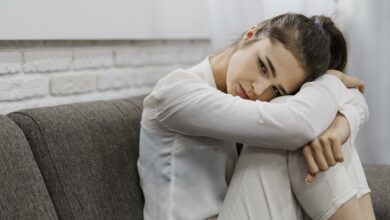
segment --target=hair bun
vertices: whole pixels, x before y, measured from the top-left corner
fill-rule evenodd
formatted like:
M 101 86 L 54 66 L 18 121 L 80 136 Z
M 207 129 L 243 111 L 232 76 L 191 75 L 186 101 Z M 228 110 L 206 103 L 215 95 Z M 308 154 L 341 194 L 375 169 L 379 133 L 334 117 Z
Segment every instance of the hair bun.
M 318 22 L 323 26 L 327 26 L 334 25 L 334 23 L 331 18 L 326 16 L 320 15 L 316 16 L 312 16 L 310 19 L 314 22 Z
M 321 15 L 317 16 L 313 16 L 310 18 L 313 22 L 316 28 L 318 28 L 324 31 L 330 36 L 331 42 L 330 51 L 331 49 L 331 57 L 328 70 L 329 69 L 334 69 L 342 71 L 344 70 L 347 62 L 347 47 L 345 39 L 343 35 L 340 30 L 336 27 L 334 23 L 330 17 L 329 17 Z

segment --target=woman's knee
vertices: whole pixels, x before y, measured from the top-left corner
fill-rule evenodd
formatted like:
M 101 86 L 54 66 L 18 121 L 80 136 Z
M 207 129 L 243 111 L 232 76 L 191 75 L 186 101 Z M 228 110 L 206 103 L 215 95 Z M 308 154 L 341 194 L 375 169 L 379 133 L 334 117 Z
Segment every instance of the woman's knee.
M 271 168 L 275 170 L 275 171 L 280 168 L 286 169 L 287 171 L 287 160 L 288 156 L 287 151 L 283 150 L 268 149 L 257 147 L 244 146 L 242 150 L 238 160 L 238 164 L 241 163 L 249 164 L 254 167 L 256 167 L 260 169 L 266 169 Z

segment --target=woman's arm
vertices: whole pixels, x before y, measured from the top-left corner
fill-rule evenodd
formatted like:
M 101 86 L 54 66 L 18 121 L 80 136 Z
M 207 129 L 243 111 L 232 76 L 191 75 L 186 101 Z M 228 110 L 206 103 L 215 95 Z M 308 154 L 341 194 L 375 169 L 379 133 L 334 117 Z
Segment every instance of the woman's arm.
M 351 133 L 348 123 L 347 119 L 339 112 L 329 128 L 326 130 L 318 137 L 305 146 L 303 148 L 303 153 L 307 167 L 308 173 L 306 180 L 309 183 L 313 182 L 314 176 L 320 172 L 325 171 L 330 167 L 336 165 L 336 162 L 343 162 L 343 158 L 341 146 L 349 137 Z
M 347 120 L 348 122 L 351 133 L 350 141 L 353 142 L 355 141 L 357 134 L 360 128 L 368 121 L 369 117 L 369 113 L 368 106 L 362 93 L 357 89 L 351 88 L 352 89 L 348 89 L 348 92 L 353 95 L 352 96 L 348 95 L 343 99 L 342 100 L 342 104 L 340 105 L 339 112 L 343 114 Z M 347 97 L 353 97 L 351 98 L 347 99 L 349 98 Z
M 290 150 L 294 150 L 304 145 L 315 138 L 331 124 L 338 110 L 342 96 L 347 89 L 337 76 L 328 74 L 318 77 L 315 81 L 305 83 L 297 94 L 285 102 L 280 104 L 258 101 L 245 100 L 219 91 L 209 86 L 201 79 L 182 70 L 172 73 L 156 85 L 156 89 L 145 99 L 144 104 L 151 106 L 156 111 L 157 119 L 164 127 L 175 132 L 195 136 L 204 136 L 233 141 L 242 143 L 246 145 Z
M 338 162 L 342 162 L 343 158 L 341 146 L 348 140 L 353 143 L 357 135 L 358 131 L 368 119 L 369 116 L 368 107 L 362 94 L 356 89 L 350 89 L 347 91 L 354 95 L 349 99 L 345 99 L 340 107 L 339 113 L 337 115 L 331 126 L 317 138 L 303 148 L 303 152 L 308 170 L 308 174 L 306 181 L 310 183 L 314 181 L 314 176 L 322 171 L 326 171 L 329 167 L 333 166 Z

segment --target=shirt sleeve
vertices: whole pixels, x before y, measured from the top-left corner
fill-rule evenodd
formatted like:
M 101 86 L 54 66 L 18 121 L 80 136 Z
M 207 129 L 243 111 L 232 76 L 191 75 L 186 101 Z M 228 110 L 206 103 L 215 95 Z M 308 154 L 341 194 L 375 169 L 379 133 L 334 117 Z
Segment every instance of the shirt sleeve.
M 298 93 L 285 102 L 279 103 L 246 100 L 239 97 L 224 93 L 210 86 L 203 80 L 197 78 L 186 77 L 184 71 L 175 78 L 175 83 L 168 83 L 160 82 L 159 89 L 152 92 L 147 101 L 155 103 L 156 119 L 166 128 L 172 131 L 186 135 L 211 137 L 223 140 L 228 140 L 259 147 L 289 150 L 295 150 L 317 137 L 331 124 L 338 110 L 342 95 L 347 89 L 337 77 L 329 74 L 325 74 L 319 77 L 314 81 L 305 83 Z
M 351 135 L 350 134 L 350 139 L 353 143 L 355 140 L 358 132 L 368 120 L 369 118 L 369 113 L 368 106 L 363 95 L 359 91 L 358 89 L 352 88 L 346 91 L 342 98 L 340 107 L 339 108 L 339 112 L 343 114 L 346 118 L 349 123 Z

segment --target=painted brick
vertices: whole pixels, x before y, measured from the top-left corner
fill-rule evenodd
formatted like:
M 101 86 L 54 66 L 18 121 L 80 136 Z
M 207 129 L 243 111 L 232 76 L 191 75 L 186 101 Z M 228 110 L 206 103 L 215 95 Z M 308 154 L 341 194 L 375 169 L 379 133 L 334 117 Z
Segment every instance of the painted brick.
M 140 66 L 147 65 L 148 61 L 148 50 L 144 48 L 136 47 L 129 47 L 125 48 L 119 48 L 115 50 L 115 65 L 119 67 L 138 66 Z
M 84 48 L 82 49 L 77 49 L 73 51 L 74 61 L 73 65 L 75 70 L 90 69 L 107 68 L 113 66 L 113 51 L 107 48 L 100 48 L 92 49 Z
M 125 69 L 121 70 L 111 70 L 104 73 L 98 75 L 98 90 L 102 91 L 105 90 L 111 90 L 116 89 L 129 88 L 135 85 L 136 83 L 136 75 L 132 69 Z
M 201 62 L 208 55 L 210 47 L 210 41 L 208 40 L 170 40 L 165 43 L 165 47 L 176 48 L 177 48 L 178 56 L 178 62 L 181 64 L 187 64 L 192 65 Z
M 136 73 L 136 85 L 139 86 L 152 86 L 156 84 L 158 80 L 159 80 L 164 76 L 168 74 L 178 68 L 175 66 L 167 66 L 165 67 L 149 67 L 141 68 L 134 70 Z
M 19 52 L 14 52 L 8 51 L 10 52 L 4 51 L 0 51 L 0 74 L 12 74 L 17 73 L 21 71 L 21 53 Z
M 80 73 L 75 74 L 71 74 L 60 76 L 56 76 L 50 79 L 50 90 L 51 94 L 55 96 L 59 95 L 63 95 L 78 94 L 91 92 L 95 90 L 96 86 L 96 75 L 92 74 L 84 74 L 80 72 Z
M 180 49 L 179 54 L 179 62 L 183 64 L 195 64 L 200 62 L 207 57 L 207 53 L 203 48 L 187 47 L 188 48 L 184 48 Z
M 23 78 L 20 77 L 12 79 L 0 79 L 0 101 L 13 101 L 25 99 L 30 98 L 36 98 L 46 96 L 48 93 L 48 79 L 44 77 L 40 76 L 28 77 L 24 76 Z
M 153 88 L 156 82 L 164 76 L 177 68 L 187 68 L 201 61 L 207 55 L 202 53 L 210 46 L 209 41 L 189 40 L 155 40 L 111 41 L 89 41 L 15 41 L 11 44 L 0 45 L 0 113 L 26 108 L 105 99 L 111 99 L 149 93 Z
M 35 51 L 28 51 L 24 52 L 24 59 L 25 63 L 23 64 L 23 68 L 25 73 L 48 72 L 62 71 L 71 69 L 72 65 L 72 53 L 69 51 L 54 50 L 56 49 L 49 50 L 45 50 Z
M 178 56 L 179 48 L 171 46 L 167 47 L 158 47 L 149 49 L 149 61 L 148 63 L 152 65 L 165 65 L 176 64 L 180 61 L 178 61 Z

